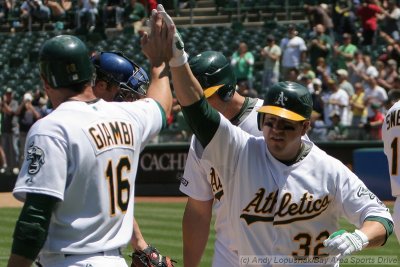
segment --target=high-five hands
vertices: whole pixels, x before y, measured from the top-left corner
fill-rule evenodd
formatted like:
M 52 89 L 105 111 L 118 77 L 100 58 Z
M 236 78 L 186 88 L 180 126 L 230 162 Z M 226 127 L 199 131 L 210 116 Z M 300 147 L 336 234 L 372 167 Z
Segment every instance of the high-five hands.
M 188 60 L 188 55 L 185 51 L 184 48 L 184 44 L 180 35 L 178 32 L 172 19 L 166 12 L 164 8 L 160 3 L 157 7 L 157 13 L 161 15 L 163 19 L 164 22 L 168 28 L 168 47 L 170 43 L 172 47 L 172 55 L 169 60 L 169 63 L 168 61 L 170 67 L 178 67 L 184 65 Z
M 150 62 L 151 65 L 155 67 L 159 67 L 166 59 L 165 51 L 162 50 L 165 46 L 168 36 L 168 31 L 167 27 L 165 23 L 163 23 L 162 17 L 154 8 L 148 22 L 150 29 L 149 31 L 144 31 L 142 34 L 140 42 L 141 42 L 142 51 L 146 56 Z

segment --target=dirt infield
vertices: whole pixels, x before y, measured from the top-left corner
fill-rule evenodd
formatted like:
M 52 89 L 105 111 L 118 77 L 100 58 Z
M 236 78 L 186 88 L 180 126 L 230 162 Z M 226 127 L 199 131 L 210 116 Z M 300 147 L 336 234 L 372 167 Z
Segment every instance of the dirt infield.
M 135 200 L 137 202 L 160 202 L 177 203 L 186 202 L 187 198 L 188 197 L 136 197 Z M 0 193 L 0 208 L 7 207 L 22 207 L 22 202 L 19 201 L 14 198 L 11 193 Z

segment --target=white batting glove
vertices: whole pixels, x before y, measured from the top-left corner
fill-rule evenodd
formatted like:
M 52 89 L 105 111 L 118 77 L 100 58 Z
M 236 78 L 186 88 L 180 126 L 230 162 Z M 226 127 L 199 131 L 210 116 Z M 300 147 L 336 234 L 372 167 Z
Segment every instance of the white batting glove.
M 184 65 L 188 60 L 188 55 L 184 50 L 184 44 L 180 35 L 176 29 L 175 27 L 174 42 L 174 43 L 172 47 L 173 51 L 173 57 L 170 59 L 169 64 L 170 67 L 178 67 Z M 166 12 L 161 4 L 157 4 L 157 10 L 163 17 L 164 22 L 166 23 L 168 27 L 169 27 L 174 24 L 173 20 L 172 19 Z
M 323 243 L 326 248 L 328 253 L 333 256 L 333 255 L 337 255 L 339 259 L 358 251 L 360 251 L 368 245 L 369 243 L 368 237 L 360 230 L 356 230 L 352 233 L 349 233 L 344 230 L 341 230 L 334 233 L 327 239 Z

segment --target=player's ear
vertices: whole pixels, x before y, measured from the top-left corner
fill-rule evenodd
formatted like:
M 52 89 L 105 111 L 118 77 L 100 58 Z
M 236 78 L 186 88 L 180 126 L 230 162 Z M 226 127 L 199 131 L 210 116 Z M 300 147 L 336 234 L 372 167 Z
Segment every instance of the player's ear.
M 303 122 L 302 127 L 302 135 L 305 135 L 309 129 L 310 127 L 310 120 L 307 120 Z
M 264 115 L 266 114 L 259 112 L 258 111 L 257 118 L 258 130 L 261 131 L 262 131 L 264 120 Z

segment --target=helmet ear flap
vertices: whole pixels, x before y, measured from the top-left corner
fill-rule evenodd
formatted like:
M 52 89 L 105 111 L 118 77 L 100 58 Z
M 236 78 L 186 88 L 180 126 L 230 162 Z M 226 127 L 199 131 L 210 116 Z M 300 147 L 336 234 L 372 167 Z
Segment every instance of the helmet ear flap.
M 262 131 L 262 129 L 264 117 L 265 114 L 260 112 L 258 112 L 257 117 L 258 130 L 261 131 Z
M 220 88 L 219 88 L 217 92 L 219 96 L 222 101 L 226 102 L 230 101 L 230 100 L 233 96 L 235 91 L 235 87 L 229 84 L 227 84 Z

